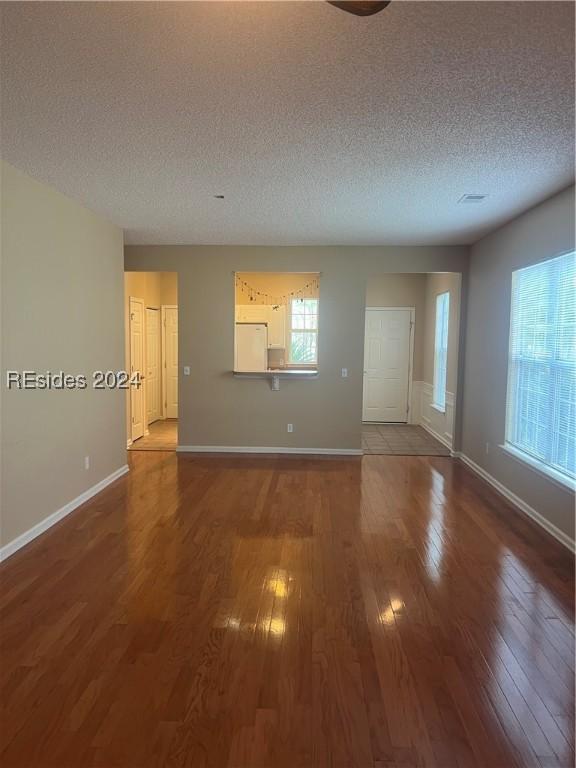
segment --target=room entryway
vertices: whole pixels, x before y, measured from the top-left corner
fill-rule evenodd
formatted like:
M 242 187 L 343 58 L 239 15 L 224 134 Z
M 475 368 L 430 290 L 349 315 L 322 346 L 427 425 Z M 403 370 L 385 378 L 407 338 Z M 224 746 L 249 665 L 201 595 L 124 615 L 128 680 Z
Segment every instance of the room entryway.
M 459 361 L 461 275 L 457 273 L 389 273 L 367 279 L 366 294 L 363 381 L 362 444 L 365 453 L 420 455 L 447 455 L 454 449 Z
M 127 368 L 131 375 L 140 374 L 140 384 L 132 383 L 128 398 L 127 447 L 131 450 L 175 450 L 178 442 L 177 426 L 178 408 L 178 317 L 177 274 L 168 272 L 125 272 L 126 337 L 126 352 Z
M 377 424 L 363 424 L 362 431 L 362 448 L 364 454 L 423 456 L 450 456 L 450 450 L 436 439 L 421 426 L 413 425 Z

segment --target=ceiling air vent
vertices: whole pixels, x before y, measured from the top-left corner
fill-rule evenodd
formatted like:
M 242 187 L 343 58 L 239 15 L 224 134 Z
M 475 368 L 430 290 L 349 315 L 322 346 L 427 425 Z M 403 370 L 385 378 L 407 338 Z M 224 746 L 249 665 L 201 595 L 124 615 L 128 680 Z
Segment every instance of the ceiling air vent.
M 487 194 L 465 194 L 459 199 L 458 203 L 470 203 L 470 204 L 483 202 L 487 198 Z

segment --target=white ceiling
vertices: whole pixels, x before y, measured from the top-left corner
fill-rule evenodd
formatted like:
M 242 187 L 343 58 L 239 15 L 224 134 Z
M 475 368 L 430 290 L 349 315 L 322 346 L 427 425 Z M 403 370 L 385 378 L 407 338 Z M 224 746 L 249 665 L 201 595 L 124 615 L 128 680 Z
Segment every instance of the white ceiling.
M 570 2 L 394 2 L 377 16 L 359 19 L 322 2 L 56 3 L 2 3 L 2 153 L 7 160 L 125 227 L 127 243 L 307 244 L 466 244 L 572 182 L 574 163 L 574 5 Z M 483 205 L 457 204 L 464 193 L 488 193 Z

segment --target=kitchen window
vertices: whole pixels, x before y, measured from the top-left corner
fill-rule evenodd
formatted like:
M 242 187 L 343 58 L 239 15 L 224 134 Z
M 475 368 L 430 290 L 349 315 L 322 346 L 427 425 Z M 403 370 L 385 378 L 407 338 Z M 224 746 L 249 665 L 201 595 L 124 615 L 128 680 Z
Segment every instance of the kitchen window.
M 528 464 L 565 484 L 573 486 L 576 475 L 576 254 L 573 252 L 512 272 L 511 318 L 508 370 L 505 449 Z
M 317 365 L 318 329 L 318 314 L 319 302 L 317 298 L 292 298 L 290 302 L 289 353 L 289 362 L 293 365 Z

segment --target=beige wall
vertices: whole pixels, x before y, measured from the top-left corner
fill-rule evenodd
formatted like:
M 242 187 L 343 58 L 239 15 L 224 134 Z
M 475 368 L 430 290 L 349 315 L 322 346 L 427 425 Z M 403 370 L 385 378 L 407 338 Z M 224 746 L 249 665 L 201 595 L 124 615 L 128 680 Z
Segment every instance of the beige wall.
M 450 293 L 449 304 L 449 315 L 447 377 L 446 389 L 450 393 L 455 394 L 457 389 L 458 367 L 458 358 L 460 327 L 461 275 L 452 273 L 432 274 L 426 276 L 425 295 L 425 313 L 423 355 L 423 381 L 433 385 L 436 309 L 436 299 L 439 294 L 446 292 Z
M 159 308 L 163 305 L 177 304 L 177 274 L 173 272 L 124 272 L 124 281 L 125 310 L 127 311 L 130 296 L 142 299 L 146 307 Z
M 1 165 L 2 208 L 2 369 L 62 372 L 89 376 L 89 387 L 85 390 L 7 391 L 3 373 L 2 422 L 2 505 L 1 538 L 3 546 L 34 526 L 125 464 L 124 397 L 120 391 L 94 391 L 90 385 L 93 370 L 121 370 L 123 366 L 123 240 L 122 231 L 53 189 L 35 181 L 9 165 Z M 90 470 L 84 468 L 84 456 L 90 456 Z
M 177 273 L 173 272 L 160 272 L 160 297 L 163 305 L 178 305 Z
M 125 269 L 148 271 L 160 269 L 178 272 L 179 302 L 179 357 L 181 365 L 192 365 L 192 376 L 180 378 L 180 406 L 179 443 L 190 446 L 239 446 L 359 449 L 361 427 L 364 318 L 368 277 L 401 272 L 460 271 L 466 269 L 468 249 L 464 247 L 268 247 L 190 246 L 130 246 L 125 249 Z M 306 381 L 282 380 L 280 392 L 272 392 L 268 380 L 233 377 L 234 275 L 236 271 L 321 272 L 320 302 L 319 375 L 317 379 Z M 288 422 L 294 423 L 294 432 L 290 434 L 285 430 Z M 341 378 L 342 367 L 348 368 L 349 378 Z
M 423 379 L 423 368 L 425 328 L 425 301 L 426 275 L 420 274 L 391 274 L 368 277 L 366 291 L 366 307 L 415 307 L 414 341 L 413 380 L 418 381 Z
M 512 458 L 498 447 L 504 442 L 511 285 L 512 271 L 574 249 L 574 191 L 572 187 L 529 211 L 480 241 L 472 249 L 469 279 L 465 351 L 462 450 L 471 459 L 570 538 L 574 540 L 574 495 L 519 461 Z

